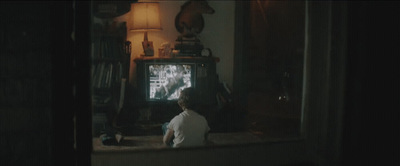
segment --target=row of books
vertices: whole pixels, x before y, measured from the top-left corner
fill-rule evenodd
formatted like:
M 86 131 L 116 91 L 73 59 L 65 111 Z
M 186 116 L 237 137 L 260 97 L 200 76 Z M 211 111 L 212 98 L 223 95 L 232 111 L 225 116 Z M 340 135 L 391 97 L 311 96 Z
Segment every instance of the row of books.
M 92 66 L 92 87 L 97 88 L 109 88 L 112 86 L 113 82 L 120 82 L 123 76 L 122 75 L 123 71 L 121 62 L 116 63 L 102 62 Z
M 102 36 L 92 42 L 92 58 L 120 58 L 125 54 L 124 45 L 124 41 L 122 38 L 113 36 Z

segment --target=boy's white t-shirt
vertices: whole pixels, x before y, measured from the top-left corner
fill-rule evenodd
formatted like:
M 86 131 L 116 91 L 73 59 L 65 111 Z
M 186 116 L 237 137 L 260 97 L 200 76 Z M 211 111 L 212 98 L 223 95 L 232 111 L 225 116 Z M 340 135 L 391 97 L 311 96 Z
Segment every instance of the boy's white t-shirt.
M 178 115 L 173 118 L 167 126 L 168 129 L 174 130 L 174 136 L 173 143 L 174 143 L 173 147 L 194 146 L 200 146 L 205 144 L 205 134 L 209 132 L 210 128 L 209 128 L 207 120 L 201 115 L 194 111 L 190 110 L 185 110 Z

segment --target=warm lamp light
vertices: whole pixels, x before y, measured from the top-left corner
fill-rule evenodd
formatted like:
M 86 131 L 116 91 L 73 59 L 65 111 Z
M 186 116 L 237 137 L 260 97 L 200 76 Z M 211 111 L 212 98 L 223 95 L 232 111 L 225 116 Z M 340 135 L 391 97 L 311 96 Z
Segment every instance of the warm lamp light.
M 130 31 L 144 31 L 144 39 L 142 43 L 142 44 L 144 51 L 144 55 L 146 56 L 150 56 L 154 55 L 153 41 L 148 41 L 147 32 L 150 31 L 157 31 L 162 29 L 161 26 L 159 12 L 159 3 L 157 2 L 136 2 L 138 3 L 133 3 L 131 7 L 132 15 L 132 19 L 131 21 L 132 23 Z

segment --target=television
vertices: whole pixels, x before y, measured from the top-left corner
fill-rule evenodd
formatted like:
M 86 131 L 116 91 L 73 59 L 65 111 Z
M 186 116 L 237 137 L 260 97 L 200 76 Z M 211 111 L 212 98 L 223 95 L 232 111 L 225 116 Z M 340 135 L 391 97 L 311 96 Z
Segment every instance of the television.
M 188 87 L 195 87 L 199 92 L 199 102 L 207 104 L 211 104 L 215 102 L 216 86 L 218 81 L 218 77 L 216 73 L 216 62 L 213 58 L 195 57 L 171 57 L 167 58 L 155 57 L 144 57 L 140 58 L 136 58 L 134 61 L 137 65 L 136 67 L 137 89 L 135 89 L 136 103 L 146 105 L 154 105 L 175 104 L 180 94 L 181 90 Z
M 195 87 L 195 82 L 196 77 L 195 75 L 196 71 L 196 67 L 195 63 L 174 63 L 150 62 L 145 64 L 145 75 L 146 101 L 174 101 L 178 100 L 181 90 L 188 87 Z

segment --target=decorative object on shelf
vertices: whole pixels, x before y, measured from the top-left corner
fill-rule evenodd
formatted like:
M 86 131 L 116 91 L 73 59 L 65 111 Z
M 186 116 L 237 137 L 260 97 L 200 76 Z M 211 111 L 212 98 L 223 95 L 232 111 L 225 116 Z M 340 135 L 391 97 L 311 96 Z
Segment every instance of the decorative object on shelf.
M 203 49 L 204 48 L 202 43 L 197 39 L 187 39 L 179 38 L 176 40 L 177 44 L 175 44 L 175 49 L 178 50 L 179 50 L 179 54 L 176 56 L 201 56 L 201 52 Z
M 207 0 L 189 0 L 182 5 L 180 11 L 175 18 L 175 26 L 177 30 L 180 34 L 177 39 L 177 43 L 175 46 L 175 50 L 180 50 L 178 56 L 201 56 L 201 52 L 204 48 L 202 44 L 198 38 L 198 34 L 203 30 L 204 26 L 204 19 L 202 14 L 212 14 L 216 11 L 211 7 L 209 6 Z
M 171 46 L 172 45 L 168 42 L 163 42 L 165 43 L 162 43 L 160 48 L 159 49 L 159 57 L 167 57 L 171 56 L 172 51 Z
M 172 50 L 172 52 L 171 56 L 174 57 L 178 56 L 179 54 L 179 50 Z
M 212 57 L 212 53 L 210 48 L 204 48 L 201 52 L 201 56 L 206 57 Z
M 131 53 L 132 45 L 131 47 L 131 42 L 130 41 L 126 41 L 125 44 L 125 50 L 124 50 L 126 55 L 130 55 Z
M 148 40 L 148 34 L 147 36 L 148 31 L 157 31 L 162 30 L 161 25 L 159 13 L 159 3 L 157 2 L 136 2 L 138 3 L 133 3 L 131 8 L 132 14 L 132 25 L 130 30 L 133 31 L 144 31 L 144 39 L 142 43 L 144 53 L 143 51 L 142 55 L 145 56 L 152 56 L 154 55 L 154 51 L 153 42 Z
M 180 32 L 182 37 L 190 38 L 195 37 L 203 30 L 204 26 L 204 19 L 202 15 L 203 14 L 212 14 L 216 11 L 211 7 L 209 6 L 206 0 L 189 0 L 181 6 L 181 10 L 177 15 L 175 19 L 175 26 L 179 33 Z

